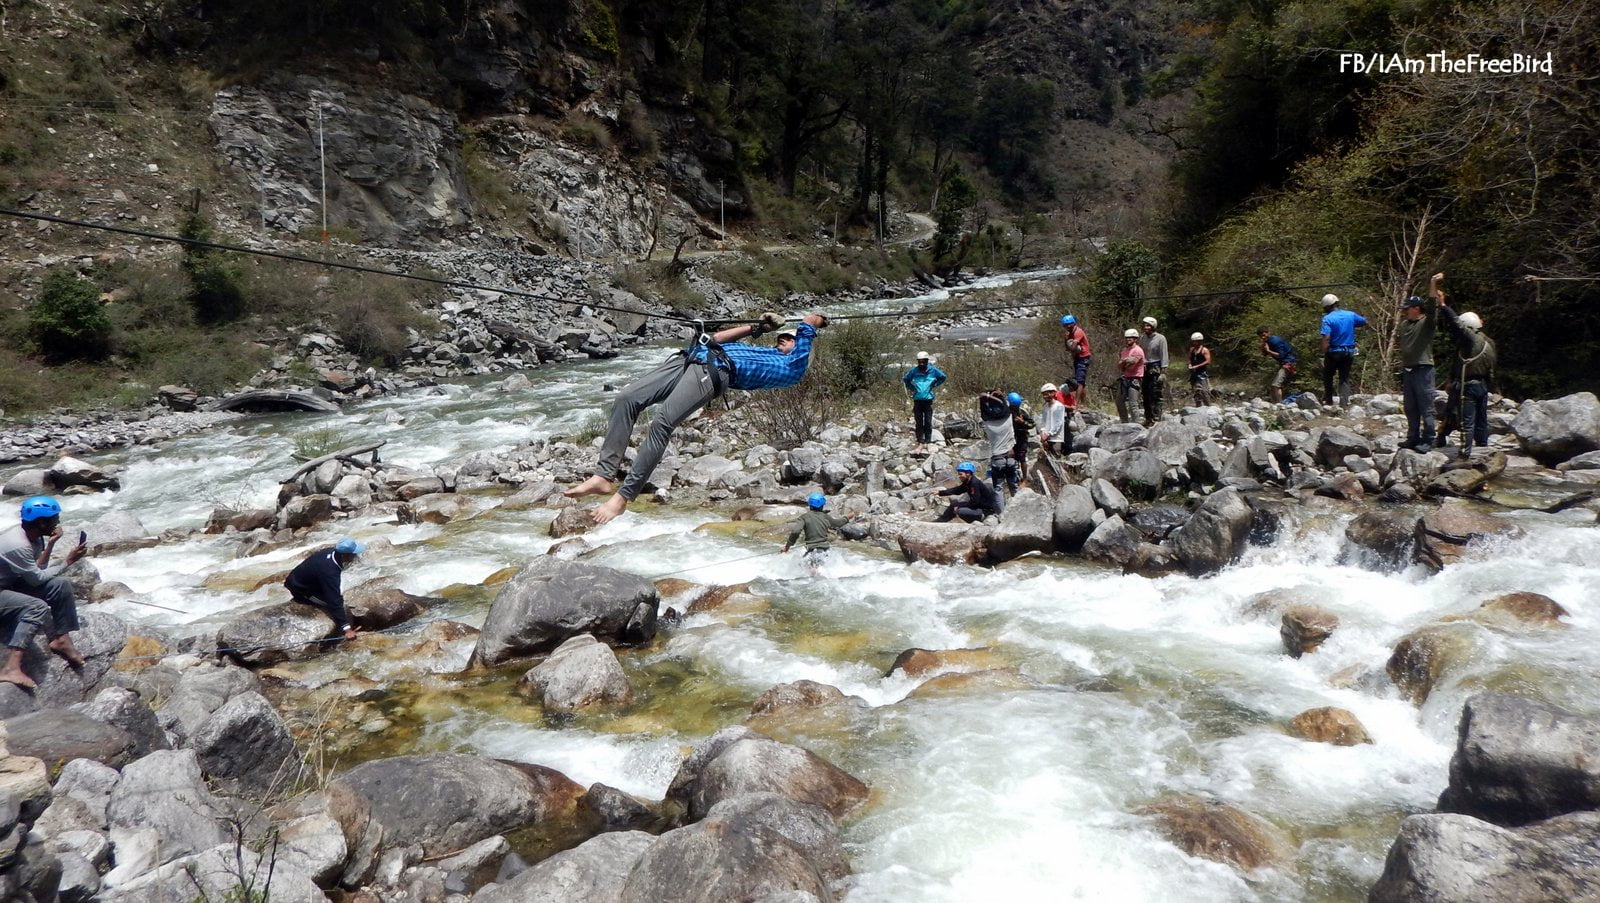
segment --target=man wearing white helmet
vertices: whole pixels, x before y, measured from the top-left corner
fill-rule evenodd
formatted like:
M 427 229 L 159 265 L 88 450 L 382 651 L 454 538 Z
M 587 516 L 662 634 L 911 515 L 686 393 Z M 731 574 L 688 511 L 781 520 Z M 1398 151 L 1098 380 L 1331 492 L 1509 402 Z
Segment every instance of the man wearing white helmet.
M 1204 343 L 1203 333 L 1195 332 L 1190 337 L 1188 372 L 1195 406 L 1204 406 L 1210 405 L 1210 395 L 1208 369 L 1212 359 L 1212 353 Z
M 1142 334 L 1138 341 L 1145 356 L 1145 368 L 1142 385 L 1145 426 L 1150 426 L 1161 419 L 1164 390 L 1164 371 L 1168 363 L 1168 344 L 1164 336 L 1157 331 L 1158 322 L 1155 317 L 1147 316 L 1141 320 Z
M 1145 354 L 1139 343 L 1139 330 L 1127 329 L 1124 333 L 1124 347 L 1119 358 L 1120 372 L 1117 399 L 1117 408 L 1121 422 L 1128 423 L 1134 421 L 1133 412 L 1134 405 L 1139 397 L 1146 364 Z
M 1497 357 L 1495 345 L 1483 332 L 1483 322 L 1476 313 L 1466 312 L 1458 315 L 1442 301 L 1438 312 L 1442 324 L 1455 341 L 1458 354 L 1447 383 L 1449 400 L 1435 443 L 1439 447 L 1444 447 L 1448 432 L 1459 427 L 1461 431 L 1463 455 L 1469 454 L 1472 446 L 1486 447 L 1488 439 L 1487 401 Z
M 1321 303 L 1325 311 L 1320 328 L 1324 383 L 1324 403 L 1333 405 L 1335 383 L 1337 378 L 1340 404 L 1349 406 L 1351 392 L 1350 375 L 1357 348 L 1356 329 L 1368 326 L 1365 318 L 1353 311 L 1342 309 L 1337 295 L 1330 293 L 1323 296 Z
M 1037 421 L 1038 436 L 1042 447 L 1052 454 L 1063 454 L 1067 433 L 1067 413 L 1058 387 L 1052 383 L 1045 383 L 1040 387 L 1041 401 L 1040 411 Z
M 935 389 L 946 381 L 947 375 L 934 365 L 928 351 L 917 352 L 915 365 L 903 377 L 903 383 L 913 402 L 914 427 L 917 443 L 927 444 L 932 442 L 933 420 L 933 404 L 935 396 Z

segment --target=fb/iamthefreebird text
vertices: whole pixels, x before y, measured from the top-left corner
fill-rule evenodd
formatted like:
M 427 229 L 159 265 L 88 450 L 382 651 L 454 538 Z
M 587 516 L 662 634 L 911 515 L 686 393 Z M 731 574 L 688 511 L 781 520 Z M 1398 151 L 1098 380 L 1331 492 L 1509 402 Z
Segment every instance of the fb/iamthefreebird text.
M 1505 56 L 1486 56 L 1474 53 L 1458 56 L 1440 50 L 1416 58 L 1399 54 L 1344 52 L 1339 53 L 1339 73 L 1384 75 L 1389 74 L 1487 74 L 1493 75 L 1553 74 L 1553 56 L 1550 52 L 1543 55 L 1515 53 Z

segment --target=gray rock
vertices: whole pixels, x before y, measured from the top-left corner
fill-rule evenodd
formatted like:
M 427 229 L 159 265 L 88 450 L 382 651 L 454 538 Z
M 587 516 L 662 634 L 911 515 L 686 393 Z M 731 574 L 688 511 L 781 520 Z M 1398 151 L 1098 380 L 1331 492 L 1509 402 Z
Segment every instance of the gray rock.
M 1548 400 L 1530 400 L 1523 403 L 1510 427 L 1523 449 L 1546 465 L 1554 465 L 1580 454 L 1600 449 L 1600 399 L 1588 391 Z
M 99 692 L 92 701 L 75 705 L 74 709 L 100 722 L 118 727 L 129 734 L 133 740 L 132 757 L 139 758 L 151 752 L 170 748 L 170 743 L 153 710 L 137 692 L 121 687 L 107 687 Z
M 676 474 L 675 483 L 684 485 L 703 488 L 710 486 L 728 473 L 741 469 L 739 463 L 718 455 L 707 455 L 688 461 Z
M 155 539 L 134 513 L 120 509 L 115 509 L 105 513 L 84 528 L 91 554 L 100 554 L 107 551 L 131 549 L 154 545 Z
M 1093 516 L 1097 508 L 1089 487 L 1075 484 L 1066 484 L 1058 492 L 1052 516 L 1052 525 L 1055 543 L 1061 548 L 1070 552 L 1079 551 L 1094 529 Z
M 99 898 L 104 903 L 169 903 L 199 899 L 217 901 L 240 899 L 247 887 L 262 893 L 261 903 L 326 903 L 327 897 L 309 878 L 285 861 L 266 859 L 248 846 L 229 842 L 216 845 L 200 852 L 171 860 L 131 880 L 108 887 Z M 109 874 L 105 882 L 112 884 Z
M 524 674 L 518 685 L 519 692 L 536 700 L 549 712 L 567 713 L 582 709 L 626 705 L 632 701 L 633 693 L 626 675 L 612 650 L 589 634 L 580 634 L 565 641 L 544 661 Z
M 1415 535 L 1419 519 L 1417 515 L 1393 510 L 1364 511 L 1347 526 L 1345 536 L 1345 547 L 1341 554 L 1341 561 L 1358 564 L 1375 570 L 1393 572 L 1405 569 L 1412 561 L 1415 548 Z
M 692 901 L 759 900 L 788 891 L 799 891 L 823 900 L 832 900 L 828 888 L 806 851 L 771 828 L 758 824 L 732 830 L 723 822 L 706 822 L 669 832 L 645 849 L 627 878 L 621 896 L 622 903 L 688 903 Z
M 937 564 L 977 564 L 985 558 L 985 546 L 990 528 L 974 524 L 917 522 L 906 525 L 896 539 L 906 562 L 925 561 Z
M 115 474 L 119 468 L 104 469 L 70 456 L 64 456 L 56 461 L 49 469 L 49 481 L 58 489 L 65 489 L 69 487 L 82 486 L 98 491 L 113 490 L 120 488 L 120 482 Z
M 50 494 L 56 488 L 49 478 L 49 471 L 45 469 L 33 468 L 19 471 L 6 481 L 0 493 L 6 496 L 29 496 Z
M 1125 567 L 1136 555 L 1143 538 L 1140 532 L 1127 524 L 1119 517 L 1112 516 L 1096 528 L 1083 545 L 1082 554 L 1087 559 L 1119 567 Z
M 235 617 L 221 626 L 218 641 L 232 658 L 244 663 L 262 665 L 313 657 L 332 648 L 334 644 L 322 641 L 335 633 L 335 625 L 327 615 L 313 606 L 292 602 L 283 602 L 251 610 Z
M 71 799 L 81 802 L 96 828 L 103 829 L 108 826 L 107 807 L 120 776 L 116 769 L 88 759 L 79 759 L 67 763 L 58 776 L 52 793 L 56 799 Z
M 588 633 L 614 643 L 647 643 L 655 634 L 659 598 L 652 584 L 637 576 L 613 569 L 541 557 L 527 564 L 498 592 L 473 651 L 473 661 L 492 665 L 518 657 L 533 655 L 553 649 L 574 635 Z
M 134 740 L 126 731 L 74 710 L 67 709 L 23 714 L 0 723 L 7 746 L 13 755 L 39 758 L 51 766 L 83 758 L 115 766 L 121 765 L 133 759 Z
M 1247 544 L 1254 513 L 1245 498 L 1235 490 L 1223 489 L 1211 494 L 1182 526 L 1173 531 L 1167 542 L 1173 553 L 1190 575 L 1197 576 L 1216 572 L 1239 557 Z
M 1147 431 L 1138 423 L 1113 423 L 1101 427 L 1095 434 L 1095 442 L 1098 447 L 1114 454 L 1138 446 L 1145 437 Z
M 1089 488 L 1094 505 L 1108 514 L 1119 516 L 1126 516 L 1131 506 L 1128 500 L 1118 488 L 1109 481 L 1099 478 L 1089 481 Z
M 1504 826 L 1517 826 L 1579 810 L 1600 809 L 1600 719 L 1587 718 L 1537 700 L 1500 693 L 1483 693 L 1469 699 L 1462 710 L 1456 749 L 1450 765 L 1450 783 L 1439 800 L 1438 811 L 1469 815 Z
M 1220 479 L 1227 457 L 1221 446 L 1211 439 L 1206 439 L 1189 449 L 1185 456 L 1184 465 L 1192 482 L 1200 484 L 1212 484 Z
M 1000 518 L 1000 523 L 991 529 L 985 543 L 988 558 L 992 561 L 1006 561 L 1030 552 L 1044 552 L 1052 549 L 1054 540 L 1053 505 L 1049 498 L 1034 491 L 1025 489 L 1019 492 L 1010 500 Z
M 620 790 L 601 783 L 595 783 L 579 800 L 580 809 L 599 824 L 603 831 L 648 830 L 661 823 L 661 815 L 648 804 Z
M 1160 496 L 1165 469 L 1159 458 L 1148 449 L 1133 448 L 1115 453 L 1096 472 L 1096 477 L 1110 482 L 1129 498 L 1149 501 Z
M 288 501 L 278 512 L 277 528 L 281 530 L 295 530 L 313 526 L 332 517 L 334 510 L 333 497 L 326 495 L 315 494 L 296 497 Z
M 1316 443 L 1316 457 L 1325 466 L 1330 468 L 1341 464 L 1346 456 L 1351 455 L 1367 458 L 1372 454 L 1371 444 L 1366 438 L 1351 430 L 1341 427 L 1330 427 L 1323 429 Z
M 1155 455 L 1165 467 L 1180 467 L 1185 466 L 1189 452 L 1197 438 L 1195 429 L 1181 423 L 1170 421 L 1164 421 L 1149 428 L 1142 438 L 1141 444 Z
M 205 774 L 247 793 L 264 794 L 270 789 L 288 787 L 294 779 L 295 747 L 287 726 L 281 717 L 260 693 L 248 691 L 235 695 L 219 708 L 194 732 L 189 741 Z
M 850 876 L 851 868 L 835 823 L 826 811 L 816 806 L 804 804 L 775 793 L 750 793 L 725 800 L 712 807 L 703 823 L 723 824 L 729 833 L 739 833 L 760 825 L 771 829 L 806 852 L 824 881 L 832 884 Z
M 1600 839 L 1600 812 L 1589 811 L 1560 816 L 1519 829 L 1506 829 L 1460 814 L 1418 814 L 1406 818 L 1388 855 L 1383 873 L 1368 895 L 1368 903 L 1545 903 L 1549 901 L 1593 900 L 1600 883 L 1600 860 L 1593 852 Z
M 0 684 L 0 719 L 37 710 L 63 708 L 84 701 L 111 669 L 127 638 L 127 626 L 119 617 L 103 612 L 79 608 L 80 629 L 72 633 L 74 644 L 87 661 L 82 668 L 72 668 L 64 660 L 48 651 L 44 634 L 37 635 L 24 653 L 22 667 L 40 686 L 30 694 L 11 684 Z
M 163 728 L 180 744 L 187 743 L 215 711 L 236 695 L 257 689 L 257 680 L 250 671 L 232 664 L 215 664 L 187 656 L 179 659 L 170 658 L 140 674 L 141 680 L 137 687 L 142 694 L 148 695 L 145 690 L 172 681 L 165 703 L 157 710 L 157 717 Z
M 221 826 L 221 812 L 203 779 L 193 750 L 158 751 L 126 766 L 107 803 L 107 818 L 118 867 L 105 877 L 107 885 L 117 886 L 161 864 L 220 845 L 227 839 Z
M 325 812 L 318 812 L 290 820 L 278 827 L 276 860 L 286 862 L 320 886 L 331 886 L 342 873 L 348 853 L 348 849 L 342 826 L 337 820 Z
M 785 453 L 780 468 L 780 478 L 783 483 L 792 485 L 811 482 L 822 468 L 823 454 L 820 449 L 809 447 L 794 448 Z
M 807 750 L 756 735 L 739 740 L 729 745 L 707 763 L 684 787 L 690 819 L 699 820 L 719 802 L 749 793 L 772 792 L 802 803 L 818 806 L 836 816 L 843 815 L 865 800 L 868 789 L 862 782 Z
M 95 864 L 80 854 L 69 851 L 54 851 L 60 863 L 61 872 L 57 894 L 59 903 L 87 903 L 95 898 L 101 886 L 99 874 Z
M 623 888 L 640 857 L 657 841 L 656 837 L 641 831 L 624 831 L 603 834 L 569 850 L 551 856 L 505 882 L 487 887 L 472 897 L 472 903 L 618 903 L 622 900 Z

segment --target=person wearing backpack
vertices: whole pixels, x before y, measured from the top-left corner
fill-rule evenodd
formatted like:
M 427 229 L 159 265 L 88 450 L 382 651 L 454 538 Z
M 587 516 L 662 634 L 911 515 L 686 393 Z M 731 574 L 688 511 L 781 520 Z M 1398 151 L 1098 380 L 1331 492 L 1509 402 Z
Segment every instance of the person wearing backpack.
M 1440 303 L 1439 314 L 1441 322 L 1456 343 L 1458 355 L 1450 376 L 1446 413 L 1435 440 L 1436 447 L 1444 447 L 1448 433 L 1457 428 L 1461 429 L 1462 439 L 1461 455 L 1468 455 L 1472 446 L 1485 447 L 1488 442 L 1487 403 L 1497 359 L 1497 351 L 1493 341 L 1484 334 L 1482 319 L 1474 312 L 1455 313 L 1447 304 Z

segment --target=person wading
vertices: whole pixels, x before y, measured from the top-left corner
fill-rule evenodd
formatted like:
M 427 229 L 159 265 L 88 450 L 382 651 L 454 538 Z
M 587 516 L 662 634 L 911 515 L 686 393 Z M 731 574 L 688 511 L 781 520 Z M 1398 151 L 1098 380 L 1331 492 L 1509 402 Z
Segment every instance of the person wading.
M 829 540 L 830 533 L 839 530 L 849 522 L 845 519 L 825 512 L 827 501 L 825 494 L 818 492 L 810 495 L 807 500 L 808 510 L 803 513 L 781 550 L 786 554 L 797 540 L 803 537 L 806 549 L 802 558 L 812 571 L 818 571 L 826 561 L 830 550 Z
M 64 533 L 60 525 L 61 506 L 53 497 L 34 496 L 21 503 L 19 524 L 0 532 L 0 634 L 6 637 L 5 659 L 0 665 L 0 680 L 30 690 L 37 685 L 22 669 L 23 653 L 39 631 L 47 633 L 47 648 L 74 668 L 81 668 L 85 661 L 69 635 L 80 627 L 71 583 L 60 573 L 87 554 L 86 536 L 80 531 L 79 540 L 63 557 L 61 565 L 50 566 L 54 549 Z
M 811 343 L 828 320 L 818 313 L 807 314 L 795 329 L 794 341 L 772 349 L 748 345 L 738 341 L 783 326 L 783 318 L 768 311 L 757 324 L 729 327 L 674 354 L 652 371 L 622 390 L 614 404 L 593 476 L 563 494 L 575 498 L 612 492 L 635 424 L 645 407 L 660 404 L 651 427 L 620 487 L 590 515 L 595 524 L 604 524 L 621 514 L 642 489 L 661 460 L 675 427 L 729 388 L 750 390 L 784 388 L 799 383 L 811 362 Z
M 929 354 L 925 351 L 917 352 L 915 365 L 903 377 L 903 383 L 912 400 L 914 427 L 917 443 L 925 445 L 932 442 L 933 422 L 933 406 L 936 389 L 946 381 L 947 375 L 934 365 Z
M 1335 404 L 1335 386 L 1337 382 L 1339 404 L 1349 407 L 1351 390 L 1350 376 L 1357 349 L 1356 330 L 1367 326 L 1367 320 L 1359 314 L 1340 307 L 1340 300 L 1337 295 L 1330 293 L 1323 296 L 1322 305 L 1325 311 L 1320 324 L 1321 350 L 1323 356 L 1324 402 L 1329 405 Z

